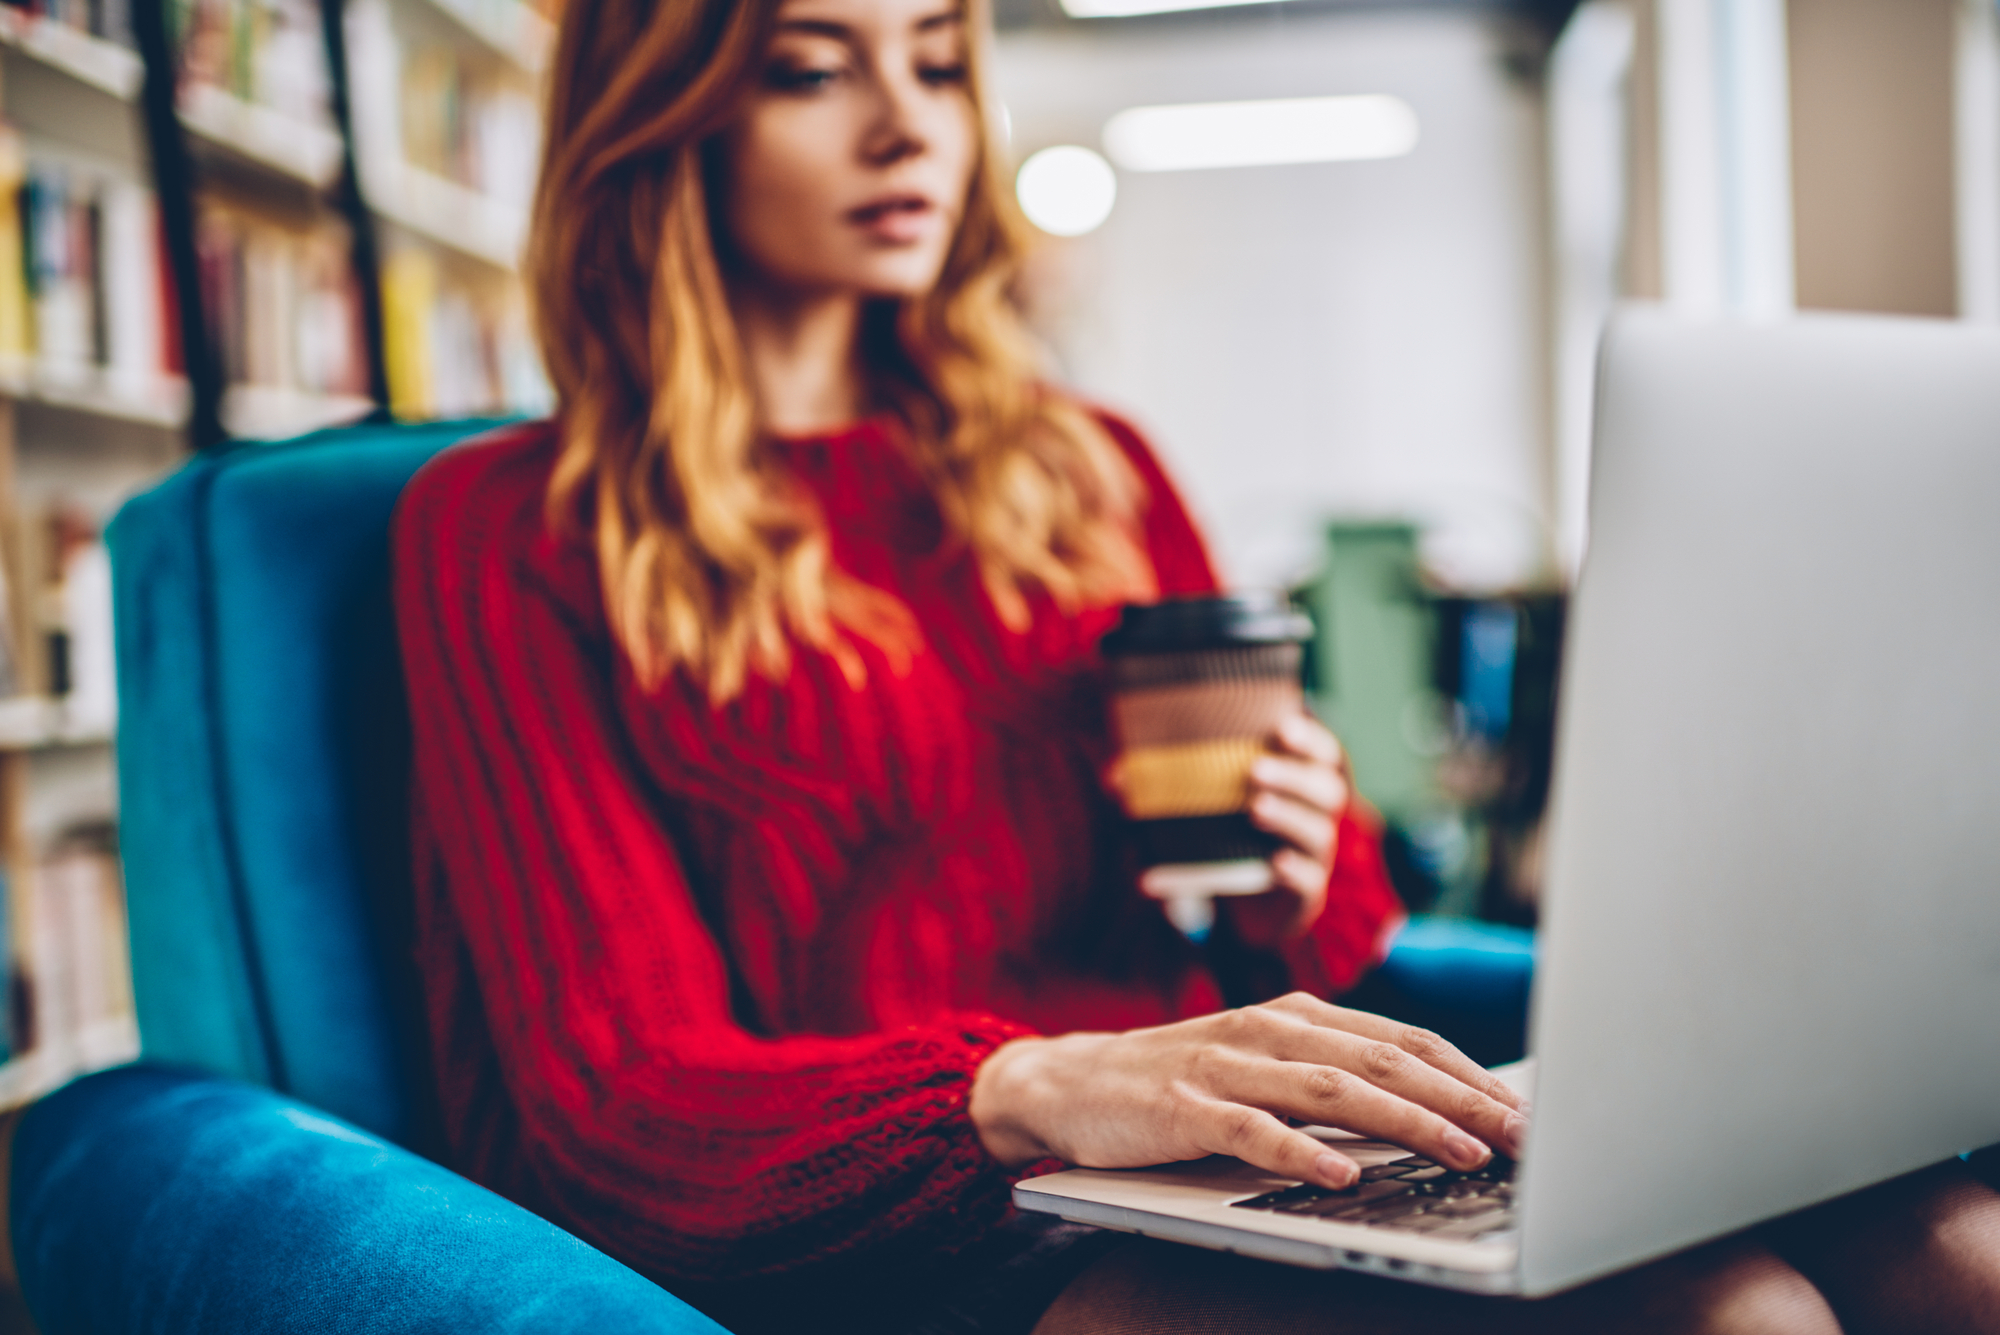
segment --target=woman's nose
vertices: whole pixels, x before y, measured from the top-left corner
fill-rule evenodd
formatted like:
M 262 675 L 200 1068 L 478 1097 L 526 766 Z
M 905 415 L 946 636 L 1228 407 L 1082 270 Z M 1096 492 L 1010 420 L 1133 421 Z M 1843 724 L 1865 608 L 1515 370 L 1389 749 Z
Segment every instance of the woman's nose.
M 863 157 L 873 165 L 886 165 L 921 154 L 930 146 L 924 123 L 928 109 L 921 94 L 927 91 L 915 77 L 880 76 L 876 81 L 876 112 L 861 145 Z

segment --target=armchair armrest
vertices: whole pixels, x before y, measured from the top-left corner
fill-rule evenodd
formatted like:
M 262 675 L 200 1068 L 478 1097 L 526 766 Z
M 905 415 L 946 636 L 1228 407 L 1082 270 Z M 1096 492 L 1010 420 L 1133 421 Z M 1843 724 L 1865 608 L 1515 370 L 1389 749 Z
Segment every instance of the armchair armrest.
M 1461 919 L 1416 917 L 1404 929 L 1381 964 L 1354 989 L 1338 999 L 1341 1004 L 1376 1012 L 1438 1031 L 1476 1061 L 1488 1066 L 1515 1061 L 1525 1053 L 1528 1008 L 1534 969 L 1534 933 L 1523 929 Z
M 657 1332 L 661 1335 L 721 1335 L 721 1327 L 641 1276 L 546 1221 L 429 1161 L 271 1091 L 197 1074 L 138 1065 L 78 1079 L 29 1110 L 14 1135 L 8 1209 L 21 1289 L 44 1335 L 214 1331 L 507 1332 Z

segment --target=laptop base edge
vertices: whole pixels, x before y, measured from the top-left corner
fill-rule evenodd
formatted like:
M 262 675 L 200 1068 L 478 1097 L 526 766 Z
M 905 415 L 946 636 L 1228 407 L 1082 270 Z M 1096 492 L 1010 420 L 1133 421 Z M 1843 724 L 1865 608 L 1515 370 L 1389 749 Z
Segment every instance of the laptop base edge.
M 1024 1210 L 1058 1215 L 1066 1221 L 1311 1269 L 1349 1270 L 1475 1294 L 1519 1295 L 1520 1285 L 1517 1267 L 1488 1271 L 1463 1270 L 1353 1249 L 1266 1234 L 1182 1217 L 1033 1191 L 1017 1184 L 1012 1195 L 1015 1206 Z

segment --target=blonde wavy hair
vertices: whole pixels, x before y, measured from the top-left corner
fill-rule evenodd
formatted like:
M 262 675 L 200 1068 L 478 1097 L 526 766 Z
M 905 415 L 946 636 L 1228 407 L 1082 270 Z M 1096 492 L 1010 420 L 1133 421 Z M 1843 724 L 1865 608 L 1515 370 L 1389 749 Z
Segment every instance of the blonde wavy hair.
M 567 0 L 555 51 L 547 141 L 527 254 L 540 343 L 557 393 L 560 449 L 547 500 L 552 524 L 593 537 L 610 626 L 648 690 L 683 670 L 719 705 L 740 693 L 750 672 L 782 676 L 797 642 L 828 652 L 858 681 L 853 635 L 905 653 L 918 635 L 903 605 L 837 570 L 815 505 L 767 447 L 712 230 L 720 137 L 760 74 L 780 0 Z M 989 135 L 939 281 L 926 296 L 871 306 L 863 323 L 864 351 L 878 395 L 902 421 L 917 466 L 932 488 L 952 539 L 968 548 L 1004 621 L 1021 627 L 1036 591 L 1064 609 L 1154 596 L 1153 574 L 1136 535 L 1144 486 L 1092 415 L 1037 382 L 1036 359 L 1011 296 L 1024 236 Z M 980 19 L 968 12 L 968 87 L 986 126 Z

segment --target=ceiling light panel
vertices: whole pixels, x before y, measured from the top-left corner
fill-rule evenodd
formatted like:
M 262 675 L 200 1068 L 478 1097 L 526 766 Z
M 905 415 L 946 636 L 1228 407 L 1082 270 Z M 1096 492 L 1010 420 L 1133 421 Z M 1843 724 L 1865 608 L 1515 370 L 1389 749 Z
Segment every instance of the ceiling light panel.
M 1062 10 L 1071 18 L 1086 19 L 1117 18 L 1148 14 L 1271 3 L 1278 0 L 1061 0 Z
M 1115 165 L 1135 173 L 1395 158 L 1410 153 L 1419 141 L 1420 129 L 1415 111 L 1400 98 L 1387 95 L 1340 96 L 1136 107 L 1117 113 L 1105 124 L 1102 143 Z

